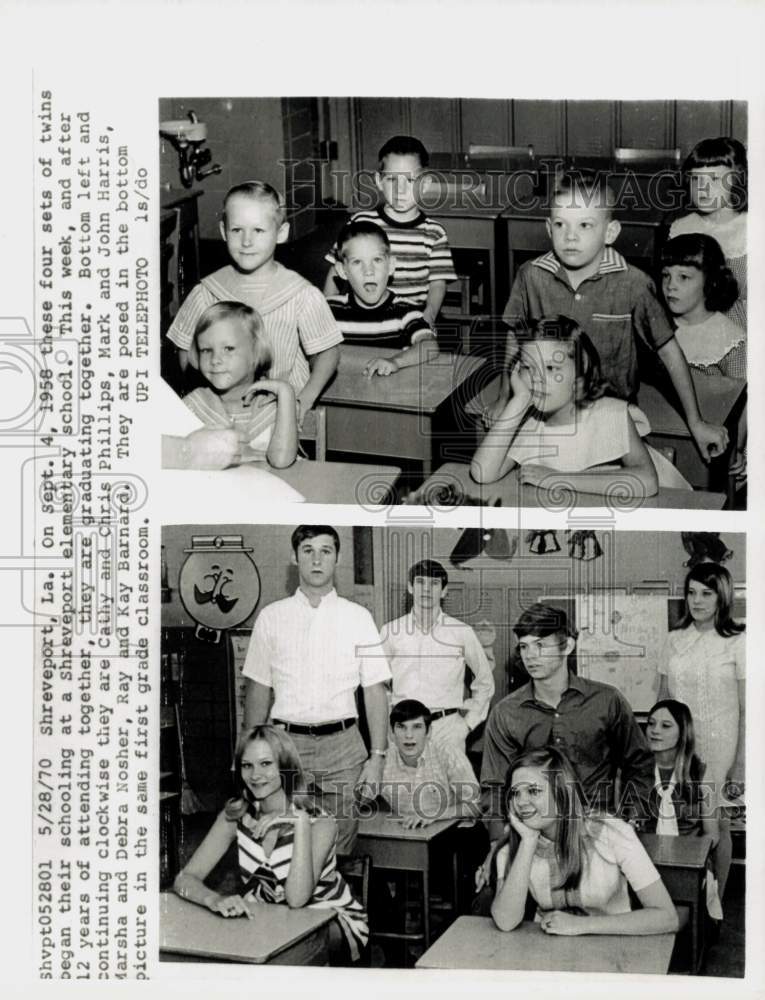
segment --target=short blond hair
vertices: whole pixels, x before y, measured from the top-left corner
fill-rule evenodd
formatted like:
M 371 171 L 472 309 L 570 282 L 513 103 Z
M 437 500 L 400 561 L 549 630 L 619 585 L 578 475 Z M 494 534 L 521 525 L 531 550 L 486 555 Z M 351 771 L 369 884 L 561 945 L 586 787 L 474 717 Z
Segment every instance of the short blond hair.
M 225 227 L 226 223 L 226 207 L 231 198 L 239 195 L 261 201 L 267 201 L 272 204 L 278 227 L 283 225 L 286 220 L 286 209 L 283 198 L 273 186 L 266 182 L 258 180 L 254 180 L 241 183 L 232 187 L 225 195 L 222 208 L 222 220 Z

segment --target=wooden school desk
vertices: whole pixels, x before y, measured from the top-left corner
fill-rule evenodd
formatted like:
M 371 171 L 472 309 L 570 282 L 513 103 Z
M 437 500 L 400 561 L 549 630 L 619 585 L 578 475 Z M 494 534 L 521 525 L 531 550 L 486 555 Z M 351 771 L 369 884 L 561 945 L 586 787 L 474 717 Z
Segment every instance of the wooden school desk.
M 398 352 L 394 349 L 342 344 L 339 368 L 335 378 L 322 395 L 321 401 L 327 412 L 327 450 L 374 456 L 392 456 L 416 460 L 422 463 L 425 477 L 431 472 L 435 429 L 450 419 L 448 402 L 454 399 L 456 407 L 464 408 L 463 400 L 471 399 L 479 389 L 474 378 L 486 359 L 478 357 L 443 353 L 423 364 L 403 369 L 390 376 L 368 378 L 362 374 L 368 362 L 377 357 L 390 357 Z
M 457 919 L 416 963 L 416 968 L 442 969 L 526 970 L 563 972 L 667 974 L 675 939 L 674 933 L 641 936 L 619 935 L 554 936 L 545 934 L 534 922 L 525 922 L 511 932 L 498 931 L 490 917 L 461 916 Z
M 299 460 L 287 469 L 267 469 L 274 475 L 301 493 L 307 502 L 322 503 L 345 503 L 360 504 L 365 507 L 384 504 L 401 472 L 400 467 L 384 465 L 311 461 Z
M 443 846 L 453 838 L 460 819 L 437 820 L 425 828 L 405 829 L 400 820 L 387 815 L 378 815 L 371 818 L 360 820 L 358 834 L 358 851 L 371 857 L 373 870 L 381 869 L 392 871 L 414 872 L 420 876 L 422 892 L 423 916 L 423 934 L 408 933 L 378 932 L 372 936 L 402 939 L 423 939 L 426 947 L 430 946 L 430 912 L 429 907 L 430 873 L 434 845 Z M 458 895 L 458 876 L 456 843 L 451 848 L 452 868 L 452 899 L 456 910 Z
M 308 908 L 292 909 L 288 906 L 255 902 L 248 904 L 253 917 L 226 918 L 168 892 L 160 896 L 160 952 L 167 960 L 190 961 L 208 961 L 282 965 L 328 965 L 328 924 L 334 917 L 333 910 Z
M 640 839 L 654 864 L 658 870 L 673 902 L 688 907 L 691 938 L 691 973 L 697 974 L 704 953 L 706 917 L 706 901 L 704 885 L 707 869 L 707 863 L 712 844 L 710 836 L 662 836 L 654 834 L 640 834 Z
M 440 498 L 448 488 L 459 497 L 481 501 L 493 506 L 499 501 L 499 506 L 531 508 L 558 511 L 572 507 L 607 507 L 606 498 L 598 494 L 579 492 L 574 493 L 565 488 L 551 491 L 520 483 L 519 469 L 513 470 L 497 482 L 483 485 L 475 483 L 471 478 L 469 464 L 451 462 L 443 465 L 417 490 L 417 502 L 435 507 L 443 506 Z M 650 509 L 690 509 L 721 510 L 726 498 L 723 493 L 662 488 L 653 496 L 624 503 L 617 498 L 610 503 L 614 510 Z M 565 473 L 559 473 L 554 481 L 565 482 Z
M 710 488 L 711 467 L 702 461 L 684 418 L 679 410 L 656 387 L 643 383 L 639 391 L 637 403 L 649 419 L 652 429 L 646 440 L 656 448 L 671 447 L 675 453 L 674 463 L 688 481 L 703 488 Z M 739 421 L 746 399 L 746 381 L 722 376 L 709 376 L 690 370 L 701 414 L 705 421 L 727 427 L 731 442 L 735 441 Z

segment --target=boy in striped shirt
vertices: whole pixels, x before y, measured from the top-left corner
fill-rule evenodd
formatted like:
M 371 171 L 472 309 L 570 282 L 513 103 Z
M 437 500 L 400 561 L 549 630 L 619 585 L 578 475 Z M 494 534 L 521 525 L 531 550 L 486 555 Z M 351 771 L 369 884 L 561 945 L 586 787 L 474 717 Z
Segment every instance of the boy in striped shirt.
M 282 266 L 274 257 L 276 245 L 286 242 L 289 232 L 284 205 L 277 191 L 264 181 L 250 181 L 231 188 L 224 199 L 220 232 L 226 243 L 231 263 L 207 276 L 191 290 L 174 319 L 167 336 L 177 347 L 181 369 L 186 369 L 196 324 L 209 305 L 223 301 L 241 302 L 256 310 L 263 322 L 272 360 L 269 377 L 289 382 L 296 394 L 298 428 L 337 368 L 342 336 L 321 292 L 298 274 Z
M 375 183 L 384 201 L 376 209 L 359 211 L 353 215 L 351 221 L 371 221 L 382 227 L 388 236 L 396 263 L 391 282 L 391 288 L 395 294 L 412 300 L 421 308 L 428 325 L 434 325 L 444 299 L 447 283 L 456 280 L 452 257 L 444 227 L 439 223 L 426 217 L 418 205 L 418 195 L 426 190 L 427 181 L 426 171 L 429 160 L 428 152 L 419 140 L 410 136 L 394 136 L 384 144 L 379 153 L 379 168 L 375 175 Z M 328 273 L 324 290 L 326 295 L 334 295 L 338 289 L 335 280 L 339 256 L 336 244 L 325 257 L 332 266 Z
M 389 239 L 384 230 L 374 222 L 362 220 L 348 222 L 339 235 L 336 246 L 338 254 L 337 272 L 349 285 L 348 293 L 329 296 L 328 303 L 345 341 L 375 347 L 382 346 L 398 348 L 398 353 L 390 357 L 373 358 L 364 370 L 367 376 L 392 374 L 402 368 L 416 365 L 439 354 L 438 344 L 420 309 L 410 300 L 396 296 L 389 287 L 389 277 L 394 266 Z

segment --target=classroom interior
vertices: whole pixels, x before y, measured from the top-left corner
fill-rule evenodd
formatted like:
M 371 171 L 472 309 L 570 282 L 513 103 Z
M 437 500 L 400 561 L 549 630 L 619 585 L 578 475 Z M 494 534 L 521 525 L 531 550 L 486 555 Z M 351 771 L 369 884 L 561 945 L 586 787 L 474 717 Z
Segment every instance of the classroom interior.
M 393 134 L 417 135 L 429 150 L 435 182 L 424 211 L 446 228 L 458 278 L 448 286 L 436 331 L 442 353 L 424 376 L 409 368 L 390 379 L 362 379 L 366 348 L 344 345 L 339 373 L 321 397 L 304 454 L 333 463 L 331 474 L 313 480 L 304 462 L 292 470 L 274 472 L 313 502 L 354 500 L 344 482 L 371 470 L 393 500 L 416 500 L 432 494 L 449 502 L 537 506 L 536 490 L 505 481 L 491 492 L 472 482 L 465 469 L 483 433 L 481 414 L 496 392 L 506 333 L 500 318 L 519 265 L 548 250 L 545 200 L 558 169 L 565 166 L 605 170 L 621 194 L 617 214 L 623 228 L 614 246 L 629 262 L 657 278 L 657 254 L 680 203 L 682 161 L 701 138 L 727 135 L 747 143 L 747 104 L 739 101 L 559 101 L 441 98 L 187 98 L 160 99 L 159 122 L 201 122 L 205 139 L 184 144 L 162 132 L 160 142 L 163 374 L 181 395 L 190 383 L 179 373 L 172 344 L 164 336 L 181 302 L 199 279 L 227 263 L 226 248 L 218 233 L 222 200 L 230 186 L 252 178 L 265 180 L 285 195 L 291 239 L 277 250 L 277 259 L 322 289 L 328 267 L 324 256 L 351 211 L 374 204 L 377 150 Z M 653 426 L 647 441 L 671 459 L 695 490 L 693 494 L 665 489 L 647 505 L 661 507 L 740 508 L 746 500 L 729 475 L 725 458 L 703 463 L 682 416 L 682 407 L 655 353 L 642 350 L 640 404 Z M 704 418 L 726 427 L 733 439 L 747 401 L 745 380 L 692 376 Z
M 439 559 L 450 576 L 443 610 L 473 626 L 492 667 L 496 687 L 492 705 L 528 681 L 512 630 L 523 609 L 539 601 L 565 608 L 582 639 L 599 635 L 598 621 L 621 622 L 591 655 L 571 659 L 570 669 L 621 688 L 642 725 L 656 697 L 656 667 L 667 632 L 683 615 L 683 587 L 688 565 L 697 560 L 723 561 L 735 584 L 734 619 L 746 621 L 746 537 L 740 534 L 596 531 L 587 546 L 567 532 L 530 529 L 470 529 L 409 525 L 398 527 L 341 527 L 336 582 L 338 593 L 367 607 L 378 626 L 408 611 L 407 568 L 422 558 Z M 289 562 L 291 526 L 233 523 L 221 525 L 164 525 L 162 533 L 162 723 L 160 752 L 161 888 L 169 890 L 178 871 L 186 863 L 233 789 L 231 763 L 242 714 L 244 684 L 241 669 L 254 619 L 262 607 L 293 592 L 298 584 L 295 566 Z M 433 944 L 469 909 L 463 896 L 457 898 L 457 879 L 472 879 L 472 872 L 459 871 L 449 883 L 456 848 L 445 839 L 434 867 L 429 889 L 410 877 L 402 883 L 407 909 L 394 929 L 370 906 L 371 947 L 365 961 L 374 966 L 409 967 L 422 958 L 424 906 L 428 914 L 427 945 Z M 708 976 L 742 977 L 745 969 L 746 812 L 743 802 L 732 817 L 734 860 L 723 905 L 725 916 L 716 941 L 700 926 L 696 971 Z M 226 592 L 241 599 L 230 615 L 208 620 L 191 598 L 191 582 L 201 577 L 196 547 L 212 534 L 232 540 L 238 578 Z M 374 897 L 375 887 L 400 877 L 388 846 L 381 856 L 371 828 L 357 843 L 356 853 L 371 859 L 364 891 Z M 681 930 L 674 945 L 669 972 L 683 974 L 690 972 L 690 938 Z M 236 886 L 236 851 L 225 856 L 209 879 L 213 886 Z M 471 736 L 466 750 L 476 773 L 480 776 L 483 724 Z M 666 879 L 678 873 L 659 868 Z M 358 700 L 363 733 L 363 704 Z

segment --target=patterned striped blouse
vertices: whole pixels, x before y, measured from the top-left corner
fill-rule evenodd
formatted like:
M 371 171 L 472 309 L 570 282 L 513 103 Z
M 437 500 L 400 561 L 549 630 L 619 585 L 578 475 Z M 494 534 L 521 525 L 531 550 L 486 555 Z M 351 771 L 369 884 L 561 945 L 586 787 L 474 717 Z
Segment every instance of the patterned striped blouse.
M 250 827 L 255 819 L 249 812 L 237 822 L 237 837 L 242 897 L 268 903 L 286 904 L 285 886 L 291 863 L 294 843 L 294 829 L 291 825 L 279 827 L 276 842 L 270 855 L 266 855 L 262 843 L 254 838 Z M 357 960 L 368 939 L 367 915 L 360 902 L 354 898 L 346 882 L 336 868 L 335 848 L 333 843 L 308 906 L 312 908 L 333 909 L 353 960 Z
M 349 221 L 371 222 L 382 227 L 391 242 L 391 253 L 395 260 L 395 268 L 390 280 L 390 286 L 395 295 L 413 300 L 417 305 L 424 305 L 431 281 L 451 282 L 457 279 L 445 229 L 442 225 L 420 213 L 415 219 L 403 223 L 390 218 L 385 211 L 384 205 L 376 209 L 355 212 Z M 325 259 L 332 264 L 338 263 L 337 245 L 333 245 Z
M 173 321 L 167 336 L 180 349 L 189 350 L 196 325 L 206 308 L 218 301 L 241 301 L 257 310 L 262 317 L 273 356 L 269 377 L 287 380 L 298 393 L 309 379 L 310 368 L 307 358 L 342 343 L 342 336 L 322 293 L 298 274 L 278 264 L 265 280 L 257 274 L 245 276 L 229 265 L 204 278 L 187 296 Z
M 265 453 L 269 445 L 277 413 L 277 403 L 271 394 L 264 393 L 254 397 L 249 407 L 233 414 L 227 410 L 219 396 L 209 387 L 200 387 L 183 398 L 183 403 L 203 422 L 205 427 L 236 430 L 241 442 L 248 445 L 253 451 Z

